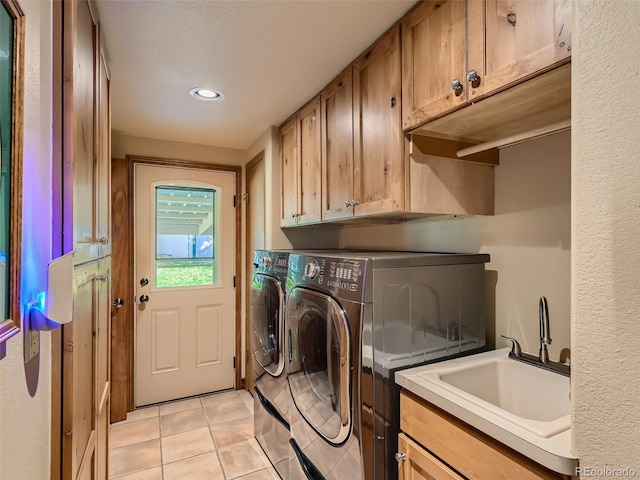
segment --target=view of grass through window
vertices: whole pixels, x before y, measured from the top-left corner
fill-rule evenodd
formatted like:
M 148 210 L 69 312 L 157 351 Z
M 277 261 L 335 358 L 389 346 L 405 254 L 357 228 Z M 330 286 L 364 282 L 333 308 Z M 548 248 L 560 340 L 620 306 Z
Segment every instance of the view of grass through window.
M 156 187 L 156 287 L 171 287 L 209 285 L 217 283 L 217 266 L 214 258 L 215 190 L 200 188 L 168 186 Z
M 211 284 L 216 283 L 214 276 L 214 260 L 206 262 L 199 261 L 157 262 L 157 285 L 161 287 L 190 286 Z

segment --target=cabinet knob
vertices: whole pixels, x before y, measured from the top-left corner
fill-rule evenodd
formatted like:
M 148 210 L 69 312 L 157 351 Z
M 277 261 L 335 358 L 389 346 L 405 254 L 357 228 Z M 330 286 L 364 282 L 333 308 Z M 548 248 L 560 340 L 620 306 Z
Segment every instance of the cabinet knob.
M 402 463 L 406 458 L 406 454 L 404 453 L 397 452 L 396 454 L 395 452 L 395 459 L 398 463 Z
M 458 79 L 454 79 L 451 83 L 451 88 L 455 93 L 456 96 L 460 96 L 462 94 L 463 90 L 463 86 L 462 82 Z
M 291 216 L 291 218 L 296 218 L 297 214 L 298 213 L 292 213 Z
M 359 205 L 359 202 L 356 200 L 352 200 L 351 202 L 351 206 L 355 207 Z
M 352 206 L 351 203 L 351 201 L 345 201 L 344 204 L 346 208 L 348 208 Z
M 516 14 L 512 12 L 510 12 L 506 17 L 508 22 L 513 26 L 515 27 L 516 25 Z
M 467 74 L 467 81 L 471 83 L 472 87 L 476 88 L 480 85 L 481 79 L 481 78 L 477 71 L 473 70 L 470 70 Z

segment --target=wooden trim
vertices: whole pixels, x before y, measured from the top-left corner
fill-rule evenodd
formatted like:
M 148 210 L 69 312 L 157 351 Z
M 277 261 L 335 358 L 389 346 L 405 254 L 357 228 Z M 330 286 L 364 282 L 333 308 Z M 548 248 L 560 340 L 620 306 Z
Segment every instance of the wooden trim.
M 235 353 L 236 360 L 235 367 L 235 390 L 241 389 L 242 377 L 242 369 L 241 365 L 242 351 L 242 318 L 241 314 L 242 302 L 243 279 L 242 270 L 242 204 L 241 200 L 242 184 L 242 168 L 238 166 L 234 172 L 236 182 L 235 195 L 236 200 L 235 204 L 236 208 L 235 237 L 235 268 L 236 272 L 235 293 Z
M 245 338 L 245 377 L 241 382 L 241 387 L 252 389 L 254 384 L 253 365 L 251 346 L 250 316 L 251 310 L 251 274 L 249 274 L 244 284 L 245 292 L 245 328 L 244 332 Z M 246 203 L 245 220 L 245 246 L 246 272 L 250 271 L 253 258 L 253 252 L 249 241 L 252 237 L 254 227 L 251 223 L 250 213 L 252 208 L 251 203 L 252 199 L 250 195 Z M 245 189 L 247 194 L 250 194 L 249 189 L 249 172 L 255 167 L 264 161 L 265 154 L 264 149 L 250 161 L 245 165 Z M 264 198 L 260 200 L 264 202 Z
M 2 343 L 20 332 L 20 328 L 16 326 L 14 322 L 10 319 L 0 323 L 0 343 Z
M 209 163 L 185 160 L 130 155 L 126 155 L 126 159 L 133 167 L 137 164 L 145 164 L 157 166 L 163 166 L 181 168 L 186 168 L 230 172 L 240 174 L 243 167 L 229 165 L 213 164 Z
M 110 396 L 110 382 L 106 382 L 104 386 L 103 392 L 100 395 L 100 400 L 98 406 L 98 413 L 101 414 Z
M 88 440 L 87 445 L 83 453 L 82 459 L 77 472 L 76 479 L 79 480 L 83 478 L 84 470 L 89 462 L 93 465 L 92 457 L 95 452 L 95 448 L 97 443 L 97 433 L 95 427 L 91 432 L 90 436 Z
M 129 215 L 128 216 L 128 244 L 129 266 L 129 290 L 128 294 L 132 295 L 134 290 L 135 280 L 133 262 L 132 258 L 134 250 L 134 234 L 133 230 L 134 204 L 132 200 L 134 189 L 134 163 L 128 158 L 124 158 L 128 165 L 128 194 L 127 198 Z M 128 310 L 129 320 L 128 327 L 128 343 L 127 348 L 129 353 L 128 388 L 128 410 L 131 411 L 135 409 L 135 356 L 134 352 L 135 344 L 135 303 L 131 295 Z
M 52 255 L 61 255 L 63 251 L 63 143 L 63 100 L 62 96 L 63 88 L 63 6 L 62 2 L 53 2 L 52 9 L 53 24 L 52 29 L 52 66 L 53 70 L 52 81 L 52 197 Z M 50 480 L 61 480 L 62 476 L 62 383 L 63 379 L 62 370 L 62 329 L 56 329 L 51 332 L 51 445 Z
M 24 13 L 16 0 L 2 0 L 2 4 L 12 19 L 14 25 L 13 48 L 12 83 L 11 155 L 11 164 L 10 183 L 11 187 L 9 229 L 10 227 L 9 270 L 9 319 L 0 322 L 0 344 L 20 332 L 21 322 L 21 274 L 22 208 L 22 190 L 23 174 L 22 176 L 24 109 L 24 66 L 25 22 Z
M 112 270 L 112 297 L 122 297 L 125 305 L 119 310 L 111 309 L 111 351 L 117 351 L 119 355 L 111 355 L 111 390 L 110 414 L 111 421 L 115 422 L 126 419 L 127 412 L 134 408 L 133 399 L 133 385 L 131 381 L 133 369 L 133 345 L 132 341 L 134 305 L 131 287 L 133 283 L 131 264 L 131 221 L 132 217 L 131 208 L 131 193 L 129 165 L 125 159 L 112 159 L 110 172 L 111 178 L 111 222 Z
M 232 172 L 235 176 L 236 212 L 235 217 L 235 275 L 236 279 L 235 298 L 235 355 L 236 359 L 235 378 L 235 388 L 240 390 L 242 377 L 240 363 L 242 356 L 241 338 L 242 332 L 241 316 L 242 300 L 242 287 L 243 283 L 242 266 L 242 203 L 240 197 L 242 182 L 242 167 L 229 165 L 214 164 L 185 160 L 130 155 L 126 155 L 126 159 L 129 164 L 129 170 L 130 192 L 133 192 L 133 170 L 137 164 L 206 170 L 213 171 Z M 130 218 L 133 218 L 133 201 L 130 201 Z M 132 366 L 130 378 L 133 386 L 134 370 Z M 130 234 L 132 248 L 134 243 L 132 230 Z M 134 286 L 133 272 L 130 285 Z M 131 342 L 135 337 L 132 334 Z

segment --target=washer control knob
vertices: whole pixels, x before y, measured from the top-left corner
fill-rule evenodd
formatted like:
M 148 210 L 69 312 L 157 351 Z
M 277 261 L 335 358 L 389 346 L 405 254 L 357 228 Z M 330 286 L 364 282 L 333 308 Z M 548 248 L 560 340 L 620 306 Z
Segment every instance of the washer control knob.
M 308 263 L 307 263 L 305 267 L 305 276 L 311 279 L 317 277 L 320 271 L 320 268 L 316 261 L 312 261 Z
M 262 260 L 262 267 L 265 268 L 270 268 L 273 262 L 272 258 L 270 257 L 263 257 Z

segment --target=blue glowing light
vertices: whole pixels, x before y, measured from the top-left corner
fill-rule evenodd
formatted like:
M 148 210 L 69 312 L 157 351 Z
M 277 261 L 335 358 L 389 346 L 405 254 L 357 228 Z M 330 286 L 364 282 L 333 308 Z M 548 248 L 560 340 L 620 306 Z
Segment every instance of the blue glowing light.
M 46 306 L 46 291 L 45 293 L 44 291 L 37 294 L 36 299 L 33 307 L 42 312 L 45 312 Z

